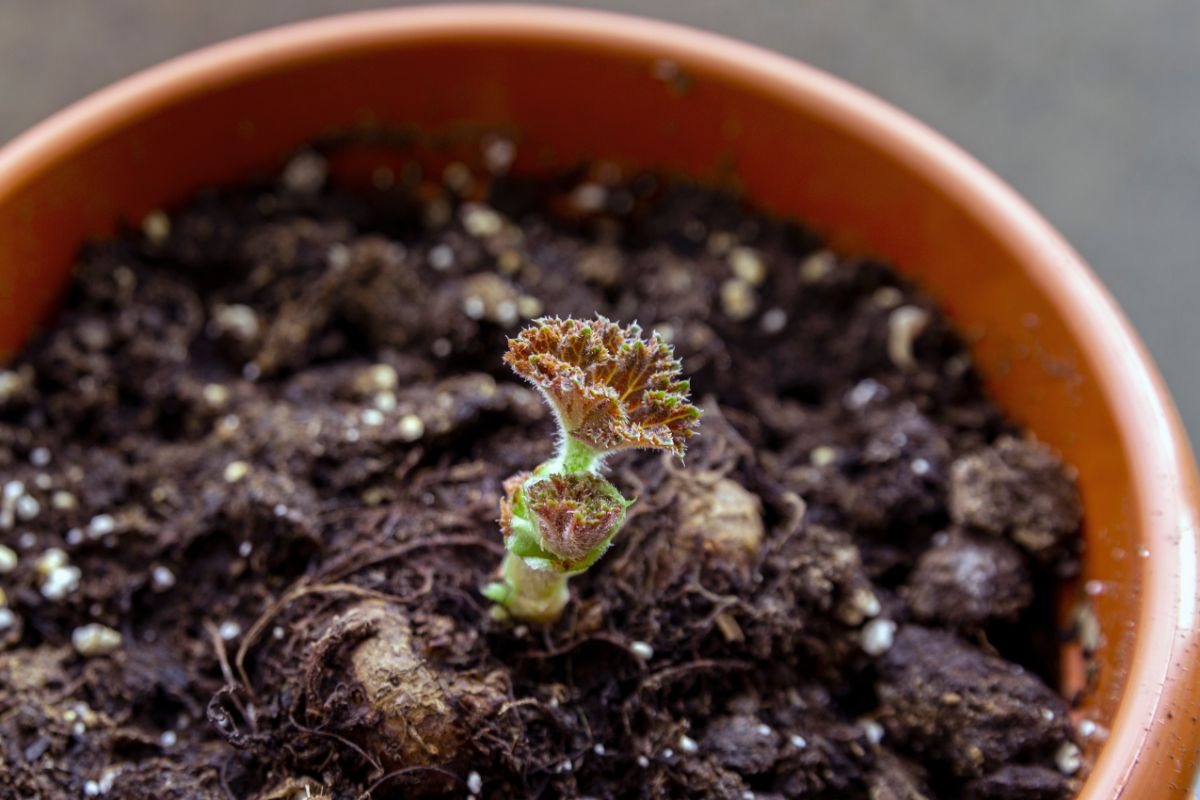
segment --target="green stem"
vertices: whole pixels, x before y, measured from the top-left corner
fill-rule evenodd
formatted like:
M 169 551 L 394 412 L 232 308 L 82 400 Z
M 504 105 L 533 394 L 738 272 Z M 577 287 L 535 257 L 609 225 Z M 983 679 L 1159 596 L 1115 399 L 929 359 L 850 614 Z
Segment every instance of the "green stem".
M 547 474 L 571 474 L 583 472 L 595 471 L 601 464 L 603 460 L 603 455 L 570 435 L 564 435 L 557 454 L 554 460 L 550 462 Z
M 509 552 L 505 557 L 501 569 L 502 581 L 492 583 L 484 588 L 483 594 L 495 602 L 513 617 L 536 623 L 548 623 L 559 619 L 569 599 L 566 575 L 556 572 L 531 568 L 522 557 Z

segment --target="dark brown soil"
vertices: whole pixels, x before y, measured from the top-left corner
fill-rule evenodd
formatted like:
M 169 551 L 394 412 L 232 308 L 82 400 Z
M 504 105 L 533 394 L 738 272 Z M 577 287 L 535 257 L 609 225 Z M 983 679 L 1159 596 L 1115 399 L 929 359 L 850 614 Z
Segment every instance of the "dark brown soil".
M 278 180 L 210 193 L 83 253 L 60 318 L 0 378 L 0 542 L 0 570 L 0 796 L 28 798 L 333 798 L 430 796 L 644 798 L 1063 798 L 1077 788 L 1079 759 L 1065 701 L 1053 690 L 1053 588 L 1075 568 L 1080 510 L 1071 478 L 1054 458 L 1007 423 L 985 397 L 962 342 L 927 298 L 878 262 L 835 259 L 805 230 L 749 211 L 734 197 L 642 174 L 624 182 L 608 167 L 527 183 L 454 166 L 430 180 L 411 169 L 392 187 L 357 193 L 327 185 L 321 158 L 297 158 Z M 538 396 L 502 367 L 505 337 L 538 314 L 599 314 L 660 329 L 673 341 L 706 415 L 686 464 L 649 453 L 612 458 L 611 477 L 636 503 L 612 551 L 573 586 L 574 600 L 560 623 L 545 630 L 493 621 L 479 590 L 503 554 L 495 520 L 503 479 L 548 457 L 553 425 Z

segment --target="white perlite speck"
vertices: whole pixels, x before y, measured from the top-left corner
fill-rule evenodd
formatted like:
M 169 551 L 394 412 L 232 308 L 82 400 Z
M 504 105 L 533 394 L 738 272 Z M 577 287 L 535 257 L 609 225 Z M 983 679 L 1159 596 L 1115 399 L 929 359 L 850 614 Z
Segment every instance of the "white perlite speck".
M 44 447 L 36 447 L 30 453 L 29 459 L 31 464 L 37 467 L 44 467 L 50 464 L 51 458 L 51 454 L 48 448 Z
M 861 646 L 864 652 L 872 656 L 878 656 L 884 654 L 892 647 L 897 627 L 895 622 L 889 619 L 875 619 L 865 625 L 861 633 Z
M 637 758 L 637 763 L 639 767 L 644 768 L 649 767 L 649 759 L 644 755 L 639 755 Z
M 249 464 L 244 461 L 233 461 L 226 466 L 223 473 L 224 480 L 228 483 L 236 483 L 245 478 L 249 471 Z
M 807 742 L 805 738 L 799 735 L 793 735 L 788 739 L 791 746 L 799 750 L 805 749 L 807 746 Z
M 483 784 L 482 779 L 479 773 L 475 771 L 471 771 L 467 778 L 467 785 L 468 789 L 472 794 L 477 795 L 481 793 Z
M 454 263 L 454 254 L 452 249 L 447 245 L 442 244 L 431 248 L 428 255 L 428 263 L 435 271 L 444 271 L 449 269 Z
M 40 512 L 41 507 L 39 502 L 32 496 L 25 494 L 18 498 L 15 504 L 15 509 L 17 517 L 24 521 L 28 521 L 37 517 Z
M 152 569 L 152 583 L 155 590 L 160 591 L 165 591 L 171 588 L 175 585 L 176 579 L 174 574 L 167 566 L 159 565 Z
M 905 370 L 913 369 L 917 364 L 913 354 L 913 344 L 929 323 L 930 317 L 928 312 L 916 306 L 906 305 L 894 309 L 888 316 L 888 339 L 887 348 L 889 357 L 896 366 Z
M 159 740 L 162 747 L 167 748 L 173 747 L 177 742 L 177 735 L 175 731 L 164 731 L 161 735 Z
M 18 621 L 17 615 L 10 609 L 3 606 L 0 610 L 0 632 L 3 632 L 15 626 Z
M 881 724 L 877 721 L 868 719 L 861 722 L 861 726 L 868 740 L 874 744 L 879 744 L 884 737 L 885 731 Z
M 408 414 L 401 418 L 397 425 L 397 430 L 401 438 L 407 442 L 412 442 L 421 438 L 424 434 L 425 430 L 425 426 L 421 418 L 413 414 Z
M 99 538 L 108 534 L 112 533 L 115 528 L 115 521 L 114 517 L 108 514 L 100 514 L 93 517 L 88 523 L 87 530 L 89 537 L 94 538 Z
M 495 235 L 503 229 L 504 222 L 502 217 L 490 207 L 479 203 L 466 203 L 461 208 L 460 215 L 464 228 L 472 237 L 486 237 Z
M 699 746 L 695 740 L 685 734 L 681 734 L 677 743 L 680 751 L 686 754 L 694 754 L 698 752 Z
M 241 632 L 241 627 L 236 621 L 225 621 L 219 626 L 218 633 L 223 640 L 229 641 L 237 637 Z
M 1059 771 L 1066 775 L 1073 775 L 1079 770 L 1082 764 L 1082 755 L 1078 746 L 1070 742 L 1064 742 L 1059 748 L 1055 755 L 1055 764 Z
M 72 645 L 76 651 L 85 658 L 109 654 L 121 647 L 122 637 L 119 632 L 107 626 L 97 623 L 91 623 L 75 629 L 71 636 Z
M 17 566 L 18 560 L 17 553 L 11 548 L 6 545 L 0 545 L 0 574 L 11 572 Z
M 61 600 L 77 589 L 82 576 L 81 570 L 77 567 L 72 565 L 58 567 L 50 572 L 41 586 L 40 591 L 44 598 L 53 601 Z
M 374 427 L 382 425 L 385 419 L 383 413 L 377 409 L 371 408 L 363 410 L 360 414 L 360 417 L 363 424 L 367 426 Z
M 641 659 L 645 660 L 649 660 L 653 658 L 655 652 L 652 646 L 645 642 L 639 641 L 631 642 L 630 650 Z

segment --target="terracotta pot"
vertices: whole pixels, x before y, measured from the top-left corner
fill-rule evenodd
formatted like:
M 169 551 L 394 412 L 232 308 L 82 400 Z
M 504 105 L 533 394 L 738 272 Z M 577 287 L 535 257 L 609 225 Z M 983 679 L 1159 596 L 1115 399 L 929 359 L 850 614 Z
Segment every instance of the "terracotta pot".
M 770 210 L 809 221 L 841 248 L 878 254 L 926 286 L 973 339 L 975 354 L 1000 405 L 1077 467 L 1086 509 L 1086 580 L 1103 591 L 1089 597 L 1102 629 L 1098 684 L 1087 694 L 1082 713 L 1109 733 L 1088 748 L 1094 764 L 1082 798 L 1183 798 L 1188 794 L 1200 743 L 1200 631 L 1197 624 L 1197 476 L 1188 444 L 1164 385 L 1125 319 L 1079 257 L 1038 215 L 998 179 L 941 137 L 877 99 L 816 70 L 751 46 L 671 25 L 605 14 L 528 7 L 456 6 L 378 12 L 328 19 L 257 34 L 171 61 L 106 89 L 50 119 L 0 151 L 0 355 L 13 353 L 54 307 L 80 243 L 212 183 L 235 181 L 254 169 L 275 167 L 284 152 L 319 134 L 369 121 L 439 131 L 467 122 L 507 126 L 520 137 L 518 169 L 568 164 L 582 157 L 603 157 L 706 177 L 733 176 L 756 202 Z M 1078 689 L 1080 665 L 1068 649 L 1063 680 Z

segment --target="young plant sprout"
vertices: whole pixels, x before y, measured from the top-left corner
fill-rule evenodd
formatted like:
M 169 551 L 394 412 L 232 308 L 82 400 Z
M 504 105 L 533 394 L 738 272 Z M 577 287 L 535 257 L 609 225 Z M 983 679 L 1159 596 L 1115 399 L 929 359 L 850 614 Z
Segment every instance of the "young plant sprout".
M 541 391 L 557 417 L 560 431 L 557 454 L 530 473 L 519 473 L 505 481 L 500 520 L 507 552 L 500 571 L 500 579 L 485 586 L 482 593 L 497 604 L 496 613 L 534 622 L 551 622 L 559 617 L 569 598 L 567 579 L 586 570 L 607 550 L 632 503 L 599 473 L 607 456 L 619 450 L 633 448 L 661 449 L 683 457 L 688 437 L 696 433 L 700 412 L 688 399 L 689 382 L 680 379 L 680 362 L 674 358 L 672 348 L 656 333 L 646 342 L 637 323 L 625 328 L 600 316 L 595 321 L 543 317 L 511 340 L 504 361 Z

